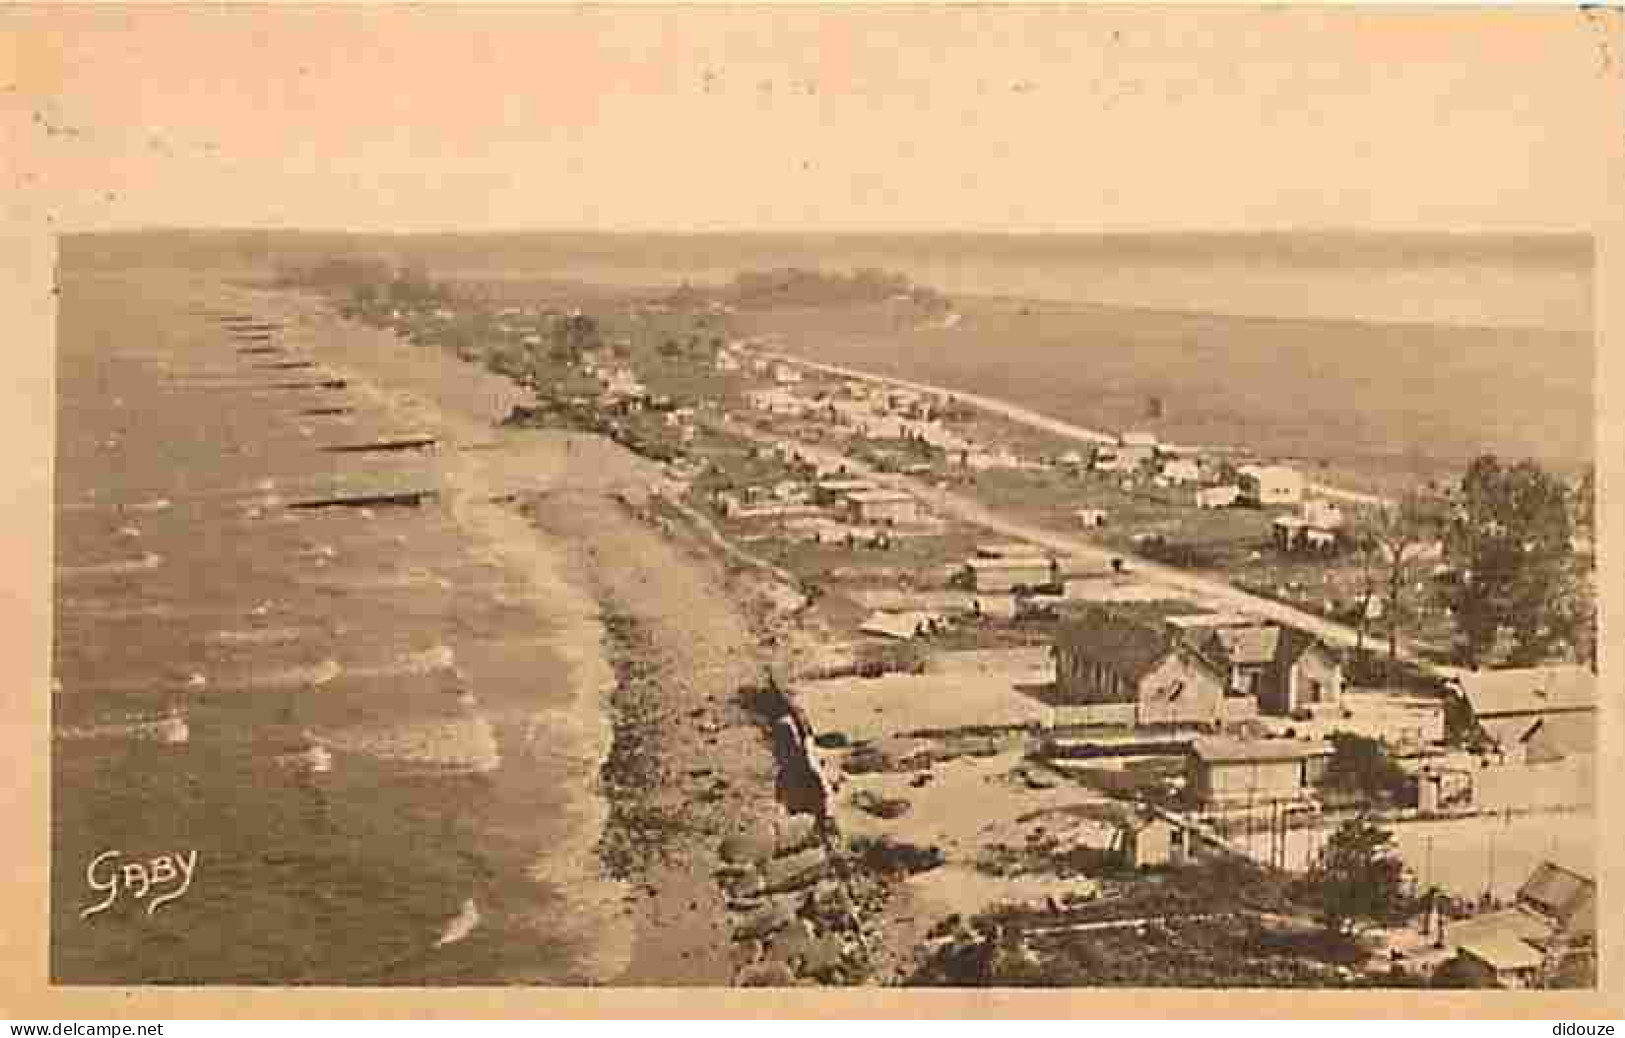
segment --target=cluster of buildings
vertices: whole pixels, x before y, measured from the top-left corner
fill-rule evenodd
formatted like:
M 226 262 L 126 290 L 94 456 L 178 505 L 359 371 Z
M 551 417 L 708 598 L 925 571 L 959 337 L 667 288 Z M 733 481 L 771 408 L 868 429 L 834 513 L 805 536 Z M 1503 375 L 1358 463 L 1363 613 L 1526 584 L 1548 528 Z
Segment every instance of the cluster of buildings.
M 1054 643 L 1056 671 L 1053 701 L 1076 723 L 1185 727 L 1217 731 L 1264 714 L 1307 718 L 1340 710 L 1344 681 L 1340 658 L 1316 638 L 1294 628 L 1242 617 L 1213 614 L 1172 618 L 1159 627 L 1100 611 L 1064 625 Z
M 1467 918 L 1445 927 L 1444 943 L 1455 951 L 1456 962 L 1470 981 L 1488 986 L 1517 989 L 1541 986 L 1576 958 L 1596 956 L 1596 885 L 1592 876 L 1549 860 L 1540 864 L 1519 889 L 1511 907 Z
M 1060 623 L 1044 630 L 1049 644 L 929 654 L 1012 658 L 984 672 L 926 662 L 921 670 L 827 671 L 787 690 L 809 748 L 822 736 L 841 736 L 808 758 L 833 787 L 842 780 L 833 753 L 905 743 L 930 767 L 931 739 L 969 738 L 963 733 L 1042 733 L 1031 745 L 1041 758 L 1061 745 L 1173 766 L 1172 799 L 1120 800 L 1112 851 L 1131 866 L 1166 866 L 1199 855 L 1200 829 L 1214 819 L 1251 818 L 1257 804 L 1318 813 L 1337 754 L 1332 736 L 1344 732 L 1377 740 L 1415 785 L 1415 805 L 1396 808 L 1425 817 L 1588 804 L 1595 745 L 1595 674 L 1580 666 L 1447 673 L 1436 695 L 1350 689 L 1339 652 L 1308 631 L 1251 615 L 1207 612 L 1148 619 L 1155 611 L 1067 610 L 1067 561 L 1031 544 L 988 542 L 946 568 L 954 573 L 948 592 L 899 595 L 895 606 L 868 602 L 855 638 L 896 643 L 950 632 L 964 612 L 987 618 L 984 603 L 1006 602 L 1013 620 L 1031 603 L 1050 604 Z M 732 520 L 771 519 L 782 536 L 824 544 L 889 547 L 893 538 L 939 533 L 941 526 L 916 495 L 856 473 L 833 451 L 812 449 L 832 437 L 929 445 L 952 467 L 974 470 L 1037 464 L 973 442 L 950 426 L 951 398 L 858 380 L 833 383 L 737 341 L 715 349 L 715 370 L 756 376 L 744 402 L 758 416 L 794 420 L 774 427 L 794 436 L 755 448 L 785 466 L 762 484 L 716 492 L 714 503 Z M 1303 473 L 1287 464 L 1230 464 L 1160 443 L 1150 432 L 1127 432 L 1087 456 L 1074 450 L 1048 464 L 1188 491 L 1195 508 L 1265 508 L 1273 542 L 1283 552 L 1334 550 L 1348 523 L 1338 504 L 1314 497 Z M 1588 877 L 1547 863 L 1526 883 L 1513 907 L 1453 924 L 1447 940 L 1464 969 L 1503 987 L 1535 985 L 1594 931 L 1594 886 Z M 649 401 L 649 393 L 632 370 L 607 353 L 584 364 L 606 402 Z M 1084 528 L 1105 526 L 1106 510 L 1088 507 L 1074 514 Z M 674 412 L 667 422 L 691 428 L 693 415 Z M 1041 654 L 1040 674 L 1023 654 Z
M 753 373 L 772 378 L 774 384 L 746 391 L 746 406 L 764 415 L 820 423 L 836 436 L 922 445 L 940 453 L 950 466 L 973 472 L 1002 468 L 1026 468 L 1038 465 L 1007 449 L 979 443 L 959 433 L 945 418 L 952 411 L 952 400 L 946 395 L 886 386 L 861 380 L 845 380 L 837 389 L 810 394 L 797 390 L 803 380 L 799 369 L 789 363 L 757 357 L 750 359 Z

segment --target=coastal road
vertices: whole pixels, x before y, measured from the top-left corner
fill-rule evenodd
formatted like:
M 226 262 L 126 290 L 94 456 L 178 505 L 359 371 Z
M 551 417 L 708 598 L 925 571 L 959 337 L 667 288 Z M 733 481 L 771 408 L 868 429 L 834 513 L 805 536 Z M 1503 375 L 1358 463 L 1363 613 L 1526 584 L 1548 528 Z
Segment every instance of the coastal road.
M 1116 444 L 1117 436 L 1065 422 L 996 398 L 823 362 L 776 351 L 756 351 L 767 357 L 789 362 L 837 377 L 876 382 L 921 393 L 949 395 L 972 406 L 1026 426 L 1087 445 Z M 1309 485 L 1310 491 L 1324 497 L 1369 507 L 1386 506 L 1392 502 L 1378 496 L 1317 483 Z
M 1331 644 L 1353 647 L 1360 642 L 1355 629 L 1273 600 L 1253 595 L 1219 579 L 1103 548 L 1098 544 L 999 515 L 976 500 L 899 475 L 871 473 L 872 478 L 913 494 L 939 512 L 1015 539 L 1030 542 L 1067 556 L 1098 562 L 1105 569 L 1114 558 L 1121 558 L 1132 575 L 1183 592 L 1201 605 L 1218 611 L 1241 611 L 1304 630 Z M 1402 640 L 1399 648 L 1402 657 L 1415 659 L 1414 650 Z
M 975 499 L 905 475 L 882 472 L 836 451 L 810 443 L 797 443 L 804 454 L 816 460 L 845 464 L 851 471 L 873 481 L 913 495 L 938 514 L 990 530 L 1002 536 L 1039 545 L 1051 551 L 1109 569 L 1113 559 L 1122 559 L 1132 576 L 1181 592 L 1197 603 L 1212 610 L 1244 612 L 1312 633 L 1329 644 L 1352 648 L 1361 642 L 1356 629 L 1276 601 L 1251 594 L 1219 579 L 1106 548 L 1098 544 L 1004 516 Z M 738 422 L 728 422 L 726 430 L 766 444 L 778 439 Z M 1417 660 L 1416 648 L 1402 639 L 1398 647 L 1400 656 L 1409 661 Z

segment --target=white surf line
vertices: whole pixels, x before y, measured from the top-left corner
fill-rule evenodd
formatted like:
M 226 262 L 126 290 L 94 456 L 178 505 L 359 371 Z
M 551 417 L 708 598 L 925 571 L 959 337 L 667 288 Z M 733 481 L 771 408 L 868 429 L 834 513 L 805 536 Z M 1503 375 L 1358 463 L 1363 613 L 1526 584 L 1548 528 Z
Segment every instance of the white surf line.
M 471 897 L 465 900 L 458 914 L 450 920 L 434 943 L 434 947 L 441 947 L 459 942 L 464 939 L 479 926 L 482 918 L 474 898 Z
M 179 713 L 150 719 L 65 727 L 55 730 L 52 738 L 63 741 L 79 741 L 115 738 L 133 739 L 173 744 L 183 744 L 189 741 L 190 727 L 185 717 Z
M 163 557 L 156 553 L 149 552 L 142 555 L 139 559 L 111 561 L 93 564 L 73 565 L 58 565 L 54 571 L 59 578 L 125 574 L 156 570 L 163 564 Z
M 1065 422 L 996 398 L 950 388 L 808 359 L 797 355 L 777 351 L 757 350 L 762 355 L 840 377 L 883 384 L 925 393 L 945 395 L 1024 425 L 1087 444 L 1117 444 L 1117 436 Z M 1383 497 L 1314 482 L 1309 488 L 1312 492 L 1323 496 L 1371 506 L 1391 506 L 1393 502 Z
M 311 663 L 254 671 L 238 661 L 224 670 L 183 679 L 179 673 L 159 672 L 147 676 L 110 681 L 65 682 L 59 677 L 52 691 L 57 695 L 144 693 L 169 691 L 198 693 L 256 691 L 297 687 L 320 688 L 344 679 L 419 678 L 457 671 L 457 651 L 444 643 L 417 650 L 403 651 L 385 659 L 343 661 L 334 657 Z M 548 635 L 522 634 L 509 637 L 488 638 L 461 642 L 465 651 L 477 655 L 483 651 L 510 647 L 548 649 L 556 644 Z

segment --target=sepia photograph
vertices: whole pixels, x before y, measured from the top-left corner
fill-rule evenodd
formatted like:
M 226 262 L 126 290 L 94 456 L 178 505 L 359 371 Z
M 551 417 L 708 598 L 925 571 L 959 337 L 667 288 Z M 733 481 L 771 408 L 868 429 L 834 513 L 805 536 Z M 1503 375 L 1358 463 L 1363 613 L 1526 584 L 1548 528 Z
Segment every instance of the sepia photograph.
M 19 57 L 6 88 L 20 219 L 45 227 L 52 348 L 40 352 L 50 543 L 35 543 L 50 637 L 26 645 L 49 669 L 12 744 L 41 767 L 40 815 L 5 818 L 42 860 L 39 974 L 49 988 L 1157 989 L 1356 991 L 1419 1012 L 1447 992 L 1599 992 L 1607 760 L 1620 679 L 1602 674 L 1600 477 L 1598 387 L 1599 238 L 1618 170 L 1620 21 L 1612 8 L 743 5 L 739 6 L 23 6 L 0 15 Z

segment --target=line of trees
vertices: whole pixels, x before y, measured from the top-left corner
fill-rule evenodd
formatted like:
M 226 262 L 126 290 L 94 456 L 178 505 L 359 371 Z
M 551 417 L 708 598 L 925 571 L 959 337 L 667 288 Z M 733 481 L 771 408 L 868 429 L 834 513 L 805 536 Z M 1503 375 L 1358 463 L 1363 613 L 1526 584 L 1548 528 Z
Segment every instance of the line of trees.
M 352 306 L 364 311 L 377 306 L 395 306 L 413 308 L 442 304 L 452 297 L 447 287 L 434 281 L 425 265 L 417 260 L 399 264 L 384 256 L 365 254 L 342 254 L 327 257 L 305 265 L 284 265 L 279 271 L 277 279 L 280 284 L 315 289 L 342 297 Z

